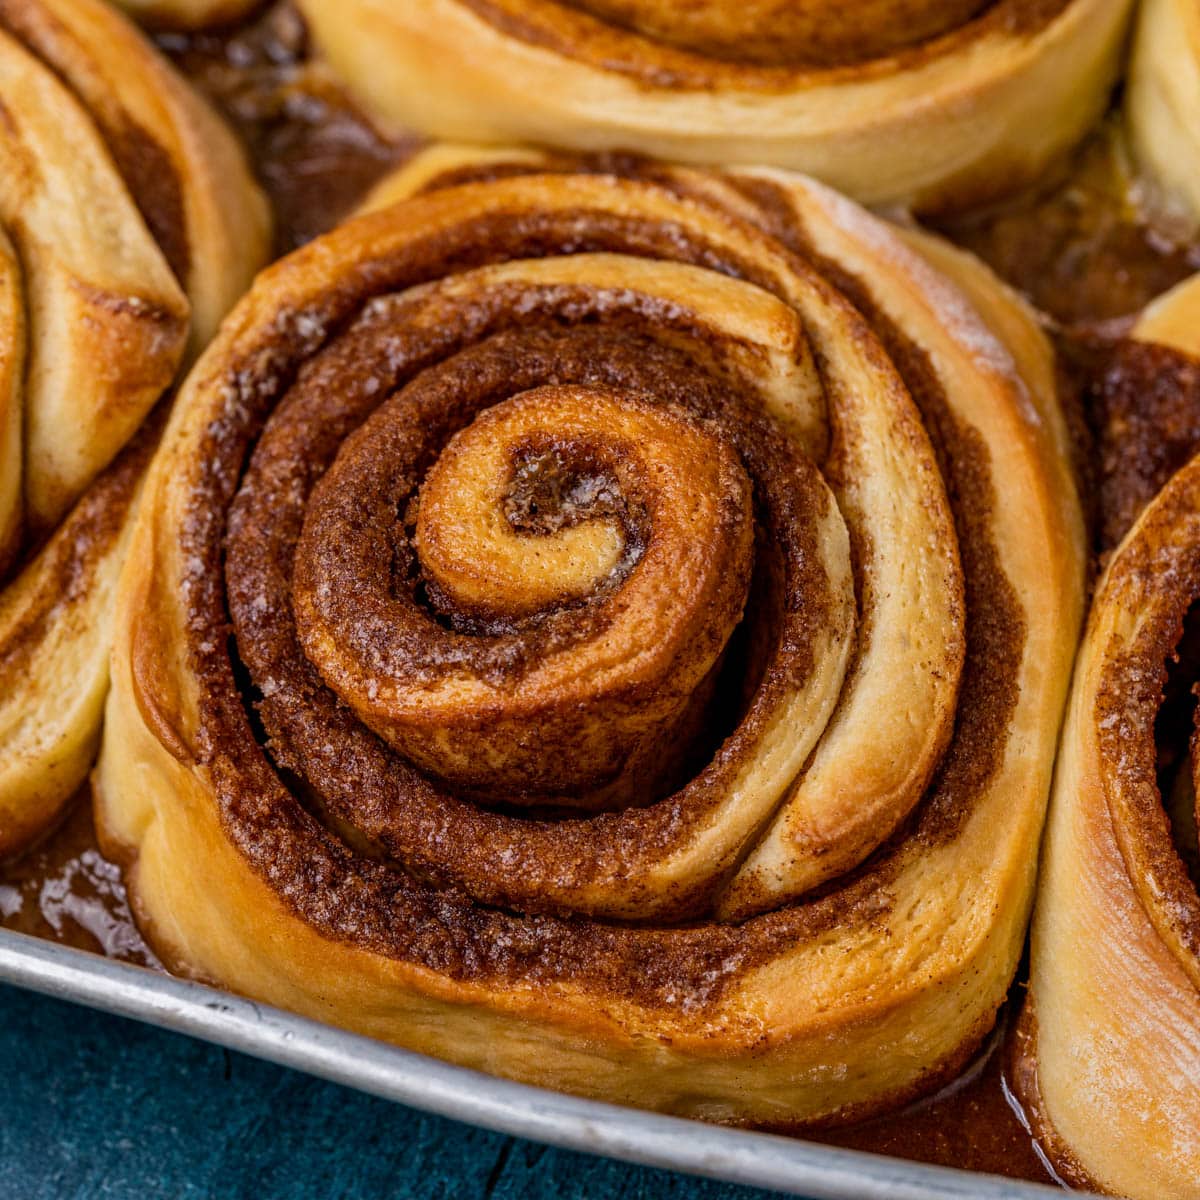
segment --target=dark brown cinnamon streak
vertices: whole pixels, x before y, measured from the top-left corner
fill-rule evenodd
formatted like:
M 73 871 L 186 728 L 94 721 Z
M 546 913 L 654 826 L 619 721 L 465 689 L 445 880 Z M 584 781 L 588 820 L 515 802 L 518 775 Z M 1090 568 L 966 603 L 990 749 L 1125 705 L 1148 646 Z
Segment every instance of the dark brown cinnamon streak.
M 510 0 L 461 0 L 464 5 L 507 35 L 579 61 L 630 75 L 646 87 L 713 92 L 740 84 L 752 90 L 782 91 L 796 85 L 799 70 L 837 72 L 852 77 L 855 68 L 867 68 L 875 76 L 913 68 L 1000 31 L 1031 38 L 1045 30 L 1067 8 L 1070 0 L 870 0 L 850 7 L 832 0 L 741 0 L 699 0 L 682 13 L 664 0 L 535 0 L 533 4 Z
M 1082 539 L 1042 337 L 1013 299 L 965 257 L 938 270 L 885 225 L 796 175 L 770 178 L 794 234 L 785 245 L 749 189 L 722 175 L 627 168 L 623 177 L 586 168 L 439 186 L 439 174 L 467 167 L 442 150 L 389 183 L 392 194 L 425 193 L 359 217 L 265 272 L 191 376 L 154 474 L 122 589 L 117 676 L 98 781 L 98 822 L 165 962 L 255 995 L 503 1074 L 710 1117 L 786 1125 L 874 1110 L 917 1092 L 960 1064 L 989 1027 L 1015 967 L 1081 587 Z M 984 319 L 1003 306 L 1004 342 Z M 911 1037 L 916 1057 L 887 1050 Z
M 161 418 L 152 419 L 190 350 L 202 345 L 262 260 L 267 240 L 265 206 L 230 135 L 143 37 L 113 9 L 95 0 L 5 0 L 0 5 L 0 858 L 15 855 L 55 824 L 92 764 L 99 738 L 116 575 L 127 540 L 128 520 Z

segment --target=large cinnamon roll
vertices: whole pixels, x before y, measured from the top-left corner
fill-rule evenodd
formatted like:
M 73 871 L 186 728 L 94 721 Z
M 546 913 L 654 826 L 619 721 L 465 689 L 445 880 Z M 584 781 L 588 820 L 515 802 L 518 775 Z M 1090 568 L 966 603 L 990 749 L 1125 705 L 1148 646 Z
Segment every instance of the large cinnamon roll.
M 1148 200 L 1159 216 L 1167 218 L 1191 234 L 1200 228 L 1200 7 L 1192 0 L 1142 0 L 1126 92 L 1126 108 L 1131 141 L 1138 163 L 1151 185 Z
M 1107 386 L 1174 394 L 1162 426 L 1179 434 L 1152 445 L 1140 473 L 1180 467 L 1127 531 L 1098 586 L 1080 655 L 1060 754 L 1033 933 L 1031 985 L 1019 1082 L 1044 1141 L 1067 1178 L 1137 1200 L 1200 1195 L 1200 911 L 1195 770 L 1198 763 L 1194 687 L 1197 675 L 1196 603 L 1200 596 L 1200 456 L 1200 298 L 1199 276 L 1157 301 L 1138 324 L 1137 337 L 1116 362 Z
M 205 343 L 266 255 L 266 208 L 229 133 L 132 27 L 98 0 L 0 0 L 0 585 L 0 858 L 17 851 L 51 823 L 85 776 L 96 750 L 107 677 L 109 617 L 125 522 L 154 434 L 141 429 L 189 350 Z
M 171 968 L 378 1037 L 517 1079 L 707 1118 L 783 1125 L 858 1115 L 917 1093 L 959 1067 L 991 1026 L 1020 955 L 1056 732 L 1081 604 L 1083 541 L 1048 347 L 1023 306 L 972 260 L 928 238 L 890 228 L 819 184 L 769 170 L 720 175 L 626 163 L 593 164 L 440 150 L 421 157 L 373 198 L 380 205 L 265 271 L 190 376 L 151 477 L 121 586 L 114 677 L 95 792 L 103 845 L 121 861 L 141 924 Z
M 591 152 L 629 150 L 689 163 L 774 165 L 804 171 L 869 204 L 913 204 L 927 210 L 966 206 L 1023 186 L 1083 135 L 1103 110 L 1117 71 L 1131 0 L 875 0 L 847 5 L 836 0 L 704 0 L 684 5 L 647 0 L 299 0 L 321 50 L 361 102 L 381 120 L 443 138 L 509 142 L 516 140 Z

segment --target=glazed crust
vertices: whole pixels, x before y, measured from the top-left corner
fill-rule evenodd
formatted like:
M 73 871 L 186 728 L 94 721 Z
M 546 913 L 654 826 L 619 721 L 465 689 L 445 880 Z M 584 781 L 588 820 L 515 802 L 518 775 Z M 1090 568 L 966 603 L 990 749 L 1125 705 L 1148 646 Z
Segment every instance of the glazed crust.
M 1133 1198 L 1200 1196 L 1200 1148 L 1194 1115 L 1200 1102 L 1200 961 L 1197 957 L 1200 901 L 1174 844 L 1155 778 L 1155 723 L 1169 662 L 1200 584 L 1195 555 L 1200 541 L 1200 459 L 1192 458 L 1149 504 L 1114 553 L 1097 590 L 1078 662 L 1058 763 L 1033 933 L 1028 1042 L 1022 1076 L 1043 1140 L 1071 1179 Z M 1137 325 L 1137 338 L 1200 355 L 1200 277 L 1156 301 Z
M 1054 741 L 1081 609 L 1083 539 L 1048 347 L 1025 309 L 970 258 L 895 231 L 816 183 L 774 171 L 729 175 L 441 149 L 389 182 L 370 211 L 265 272 L 192 373 L 151 477 L 124 571 L 105 742 L 94 785 L 104 847 L 123 862 L 137 918 L 171 968 L 390 1041 L 512 1078 L 693 1116 L 782 1127 L 864 1114 L 923 1090 L 960 1065 L 992 1024 L 1020 954 Z M 481 526 L 491 503 L 509 504 L 471 430 L 484 413 L 520 475 L 551 411 L 582 439 L 581 394 L 607 416 L 587 464 L 610 463 L 607 499 L 581 522 L 532 530 L 550 555 L 566 533 L 604 559 L 612 514 L 681 503 L 668 479 L 653 493 L 621 424 L 679 447 L 735 509 L 741 486 L 715 446 L 732 447 L 756 498 L 753 580 L 742 595 L 737 511 L 712 539 L 719 578 L 674 565 L 686 594 L 728 597 L 678 616 L 697 636 L 654 640 L 679 659 L 662 679 L 712 677 L 697 648 L 722 628 L 717 680 L 734 727 L 714 749 L 714 709 L 696 684 L 709 761 L 682 783 L 594 815 L 521 814 L 512 808 L 528 757 L 492 743 L 493 793 L 473 796 L 407 764 L 406 690 L 415 677 L 453 721 L 448 695 L 490 689 L 472 737 L 526 714 L 555 772 L 577 760 L 542 678 L 566 661 L 591 681 L 604 636 L 657 591 L 660 515 L 628 575 L 602 573 L 585 600 L 535 601 L 543 646 L 523 632 L 529 554 L 480 616 L 474 578 L 430 572 L 422 538 Z M 843 823 L 837 790 L 803 790 L 824 751 L 827 778 L 880 778 L 862 818 Z M 336 561 L 374 563 L 383 544 L 396 567 L 385 598 L 373 591 L 377 570 L 331 572 Z M 654 708 L 663 685 L 643 672 L 620 704 Z M 604 702 L 586 720 L 593 733 L 629 710 Z M 773 841 L 789 850 L 769 871 L 750 855 Z M 504 530 L 488 535 L 489 555 L 509 554 Z M 916 777 L 878 761 L 881 743 Z M 657 410 L 694 432 L 646 423 Z
M 656 25 L 654 3 L 610 5 L 647 10 L 616 22 L 592 14 L 606 5 L 537 0 L 429 0 L 421 4 L 371 0 L 300 0 L 320 51 L 367 110 L 386 123 L 442 138 L 541 144 L 591 152 L 630 151 L 697 164 L 767 164 L 805 171 L 865 203 L 914 205 L 927 211 L 966 207 L 1027 184 L 1096 121 L 1115 81 L 1131 5 L 1128 0 L 1002 0 L 982 5 L 913 4 L 907 18 L 855 5 L 792 5 L 767 24 L 771 54 L 789 54 L 818 45 L 805 35 L 791 45 L 783 35 L 788 21 L 812 20 L 833 38 L 824 63 L 753 61 L 753 44 L 731 30 L 759 5 L 720 3 L 687 6 L 690 15 L 709 24 L 705 50 L 682 48 L 637 29 Z M 878 38 L 902 28 L 913 44 L 881 48 Z M 915 32 L 926 17 L 935 31 L 921 38 Z M 673 5 L 670 28 L 680 33 L 679 6 Z
M 203 344 L 266 256 L 269 234 L 266 207 L 231 136 L 136 30 L 106 5 L 88 0 L 4 0 L 0 5 L 0 460 L 0 751 L 0 857 L 15 853 L 51 825 L 82 782 L 95 754 L 105 690 L 112 596 L 129 513 L 153 437 L 139 433 L 189 354 Z

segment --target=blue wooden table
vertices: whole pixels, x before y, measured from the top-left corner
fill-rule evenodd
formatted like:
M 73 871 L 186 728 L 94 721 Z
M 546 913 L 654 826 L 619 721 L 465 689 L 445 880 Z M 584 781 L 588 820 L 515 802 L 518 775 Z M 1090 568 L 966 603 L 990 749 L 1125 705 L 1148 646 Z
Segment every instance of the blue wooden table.
M 0 1200 L 355 1200 L 398 1198 L 583 1199 L 752 1200 L 763 1193 L 547 1148 L 436 1118 L 177 1035 L 0 986 Z

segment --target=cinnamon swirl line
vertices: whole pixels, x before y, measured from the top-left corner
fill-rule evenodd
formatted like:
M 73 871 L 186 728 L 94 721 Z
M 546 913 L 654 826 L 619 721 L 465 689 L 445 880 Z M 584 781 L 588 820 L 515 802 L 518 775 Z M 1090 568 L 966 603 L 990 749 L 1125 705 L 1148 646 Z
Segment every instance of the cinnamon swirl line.
M 123 860 L 135 913 L 172 969 L 494 1073 L 696 1116 L 782 1126 L 860 1116 L 923 1090 L 960 1065 L 990 1027 L 1019 955 L 1057 720 L 1081 601 L 1082 537 L 1048 348 L 1028 314 L 974 262 L 918 235 L 898 233 L 812 182 L 776 172 L 726 176 L 624 163 L 623 172 L 439 149 L 384 185 L 370 211 L 266 271 L 192 373 L 153 472 L 121 587 L 115 672 L 96 793 L 104 846 Z
M 712 165 L 765 164 L 805 171 L 864 202 L 940 211 L 974 206 L 1030 184 L 1097 121 L 1116 81 L 1132 4 L 1127 0 L 885 0 L 849 5 L 823 0 L 783 5 L 764 0 L 713 0 L 685 7 L 648 0 L 440 0 L 420 4 L 300 0 L 319 52 L 369 113 L 394 128 L 456 140 L 545 145 L 587 152 L 635 151 L 673 161 Z

